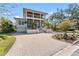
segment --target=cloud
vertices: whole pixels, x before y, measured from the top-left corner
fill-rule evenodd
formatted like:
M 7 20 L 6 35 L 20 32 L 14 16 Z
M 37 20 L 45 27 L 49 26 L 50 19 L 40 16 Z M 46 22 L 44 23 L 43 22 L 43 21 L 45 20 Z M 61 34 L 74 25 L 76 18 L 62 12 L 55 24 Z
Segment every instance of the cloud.
M 24 17 L 18 16 L 13 16 L 16 18 L 22 18 Z
M 3 15 L 12 15 L 11 12 L 2 12 Z

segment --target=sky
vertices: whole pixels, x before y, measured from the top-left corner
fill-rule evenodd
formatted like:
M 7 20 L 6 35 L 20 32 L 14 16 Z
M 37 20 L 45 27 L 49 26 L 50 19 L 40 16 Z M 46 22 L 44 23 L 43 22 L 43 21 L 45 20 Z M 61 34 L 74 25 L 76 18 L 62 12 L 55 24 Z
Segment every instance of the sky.
M 55 12 L 56 12 L 57 8 L 62 9 L 66 9 L 68 6 L 69 5 L 65 3 L 61 4 L 63 3 L 46 3 L 48 4 L 44 3 L 27 3 L 29 4 L 25 3 L 27 4 L 17 4 L 17 9 L 16 7 L 13 11 L 15 12 L 15 16 L 21 16 L 22 18 L 23 14 L 23 8 L 27 8 L 39 11 L 45 12 L 49 14 Z
M 23 8 L 27 8 L 39 11 L 45 12 L 49 14 L 56 12 L 57 8 L 61 9 L 65 9 L 68 8 L 68 3 L 18 3 L 16 4 L 7 4 L 11 6 L 11 5 L 15 5 L 15 7 L 13 8 L 9 9 L 11 8 L 8 9 L 12 10 L 10 11 L 13 12 L 14 16 L 11 17 L 12 21 L 16 21 L 12 18 L 17 16 L 22 17 L 23 17 Z M 5 7 L 7 8 L 9 8 L 7 7 Z

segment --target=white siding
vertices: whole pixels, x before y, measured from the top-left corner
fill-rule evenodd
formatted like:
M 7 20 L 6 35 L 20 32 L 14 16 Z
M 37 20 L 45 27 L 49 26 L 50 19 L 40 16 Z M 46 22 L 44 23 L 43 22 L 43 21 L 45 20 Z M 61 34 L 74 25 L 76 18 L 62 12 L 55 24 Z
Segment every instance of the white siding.
M 24 25 L 18 25 L 17 28 L 17 32 L 26 32 L 26 26 Z

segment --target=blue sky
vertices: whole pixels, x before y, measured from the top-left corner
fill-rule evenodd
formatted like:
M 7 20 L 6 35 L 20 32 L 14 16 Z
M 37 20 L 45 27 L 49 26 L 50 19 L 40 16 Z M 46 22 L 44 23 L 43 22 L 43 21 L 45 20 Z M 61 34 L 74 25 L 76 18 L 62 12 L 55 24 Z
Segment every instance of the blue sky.
M 10 18 L 14 18 L 12 17 L 18 16 L 22 17 L 23 15 L 23 8 L 30 8 L 31 9 L 40 11 L 45 12 L 49 14 L 55 12 L 56 12 L 57 8 L 61 9 L 65 9 L 69 6 L 68 5 L 67 3 L 17 3 L 16 5 L 14 4 L 8 4 L 11 5 L 15 5 L 15 8 L 12 8 L 11 10 L 14 14 L 15 15 Z M 7 7 L 6 6 L 6 8 L 7 8 Z M 14 19 L 12 19 L 12 20 L 13 20 Z
M 63 4 L 61 3 L 46 3 L 48 4 L 44 3 L 27 3 L 29 4 L 25 3 L 27 4 L 17 4 L 17 9 L 16 7 L 13 11 L 15 12 L 15 16 L 22 16 L 23 11 L 22 13 L 23 9 L 24 8 L 28 8 L 40 11 L 47 12 L 47 13 L 56 12 L 56 10 L 57 8 L 62 9 L 60 8 L 65 9 L 68 7 L 68 4 L 64 3 Z

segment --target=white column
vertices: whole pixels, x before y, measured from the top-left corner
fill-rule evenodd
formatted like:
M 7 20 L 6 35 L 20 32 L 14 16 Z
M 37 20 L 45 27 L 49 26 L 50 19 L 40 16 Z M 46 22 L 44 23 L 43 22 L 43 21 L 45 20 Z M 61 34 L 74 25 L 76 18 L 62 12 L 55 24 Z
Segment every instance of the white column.
M 19 19 L 20 23 L 20 26 L 22 24 L 21 21 L 21 19 Z
M 40 29 L 41 27 L 41 19 L 40 21 Z
M 19 25 L 19 19 L 16 19 L 16 26 Z
M 33 12 L 33 19 L 34 17 L 34 10 Z
M 41 18 L 41 12 L 40 14 L 40 20 Z
M 25 13 L 26 17 L 24 19 L 27 23 L 27 9 L 26 11 L 26 15 Z M 27 32 L 28 26 L 27 28 L 27 24 L 26 22 L 25 28 L 25 32 Z
M 32 19 L 34 23 L 34 10 L 33 12 L 33 19 Z
M 40 29 L 41 27 L 41 20 L 40 21 Z M 40 12 L 40 19 L 41 19 L 41 15 L 42 15 Z
M 45 16 L 44 14 L 44 18 L 45 20 Z

